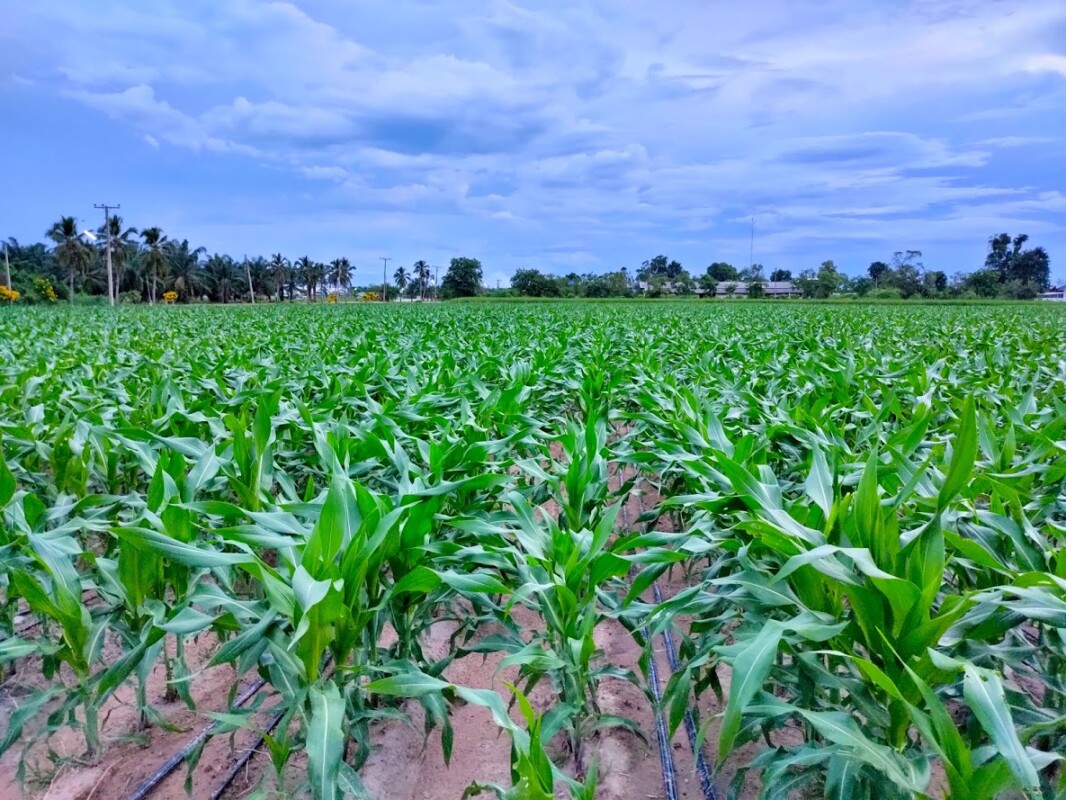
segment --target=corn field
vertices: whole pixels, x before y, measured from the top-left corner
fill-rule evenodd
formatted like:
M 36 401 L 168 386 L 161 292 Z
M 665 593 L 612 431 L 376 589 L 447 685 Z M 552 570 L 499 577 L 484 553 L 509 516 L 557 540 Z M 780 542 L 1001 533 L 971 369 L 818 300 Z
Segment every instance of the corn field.
M 1066 313 L 1046 306 L 883 306 L 569 303 L 122 309 L 110 316 L 79 309 L 6 309 L 0 316 L 0 795 L 139 798 L 163 795 L 160 781 L 199 797 L 401 798 L 369 780 L 376 762 L 400 780 L 409 763 L 433 761 L 434 788 L 411 797 L 632 798 L 644 772 L 659 797 L 1066 798 Z M 503 743 L 499 765 L 484 757 L 454 794 L 444 788 L 452 757 L 479 741 Z M 391 731 L 415 730 L 414 753 L 390 751 Z M 462 680 L 486 664 L 487 684 Z

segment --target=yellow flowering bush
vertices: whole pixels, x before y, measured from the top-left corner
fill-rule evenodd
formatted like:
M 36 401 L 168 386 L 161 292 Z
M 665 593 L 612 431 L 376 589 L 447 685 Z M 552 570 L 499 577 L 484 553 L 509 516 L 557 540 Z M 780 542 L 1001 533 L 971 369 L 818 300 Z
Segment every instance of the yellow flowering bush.
M 325 301 L 330 304 L 334 304 L 338 302 L 339 298 L 338 293 L 334 291 L 329 293 Z
M 13 303 L 18 300 L 21 295 L 18 291 L 10 288 L 5 285 L 0 285 L 0 300 L 9 303 Z
M 378 299 L 378 293 L 374 291 L 368 291 L 363 294 L 361 299 L 366 302 L 377 301 Z
M 178 298 L 178 292 L 171 290 L 163 293 L 162 298 L 163 302 L 167 304 L 171 304 L 175 302 Z
M 54 288 L 50 282 L 46 279 L 39 276 L 33 279 L 34 287 L 37 295 L 45 301 L 53 303 L 58 299 Z

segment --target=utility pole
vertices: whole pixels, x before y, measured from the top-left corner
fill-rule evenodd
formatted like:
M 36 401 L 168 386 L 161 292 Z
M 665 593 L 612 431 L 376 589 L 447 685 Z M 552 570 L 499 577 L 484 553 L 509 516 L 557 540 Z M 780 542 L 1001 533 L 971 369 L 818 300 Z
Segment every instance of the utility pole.
M 439 301 L 439 271 L 440 267 L 438 265 L 434 267 L 435 272 L 434 275 L 434 299 Z
M 250 263 L 246 255 L 243 258 L 246 270 L 246 275 L 248 283 L 251 305 L 255 304 L 253 284 L 250 272 Z
M 110 211 L 120 209 L 121 205 L 94 204 L 94 208 L 105 210 L 106 261 L 109 301 L 111 306 L 115 306 L 115 290 L 113 278 L 112 259 L 112 248 L 110 224 Z
M 6 239 L 4 242 L 5 270 L 6 274 L 6 283 L 9 290 L 12 288 L 11 286 L 10 267 L 8 251 L 8 245 Z
M 751 240 L 750 249 L 749 268 L 753 270 L 754 262 L 753 255 L 754 243 L 755 221 L 753 216 L 751 219 Z
M 383 273 L 382 296 L 382 301 L 387 302 L 387 263 L 390 259 L 390 257 L 381 257 L 383 264 Z

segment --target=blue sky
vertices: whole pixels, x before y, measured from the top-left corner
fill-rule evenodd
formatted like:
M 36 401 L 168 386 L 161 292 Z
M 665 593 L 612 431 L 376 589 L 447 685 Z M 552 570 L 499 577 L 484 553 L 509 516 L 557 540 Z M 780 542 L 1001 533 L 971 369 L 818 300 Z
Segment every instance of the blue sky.
M 93 202 L 120 202 L 128 224 L 161 226 L 166 233 L 230 254 L 347 255 L 367 278 L 381 274 L 379 256 L 444 265 L 455 254 L 479 257 L 491 285 L 527 265 L 558 273 L 615 270 L 663 252 L 697 273 L 715 259 L 747 264 L 750 218 L 756 225 L 755 261 L 798 270 L 831 258 L 852 274 L 900 249 L 923 249 L 927 266 L 952 272 L 981 265 L 988 235 L 1025 232 L 1051 253 L 1053 276 L 1066 276 L 1066 8 L 1062 0 L 762 0 L 756 3 L 611 0 L 529 3 L 394 0 L 390 2 L 206 0 L 7 3 L 0 35 L 1 146 L 5 190 L 0 193 L 0 235 L 35 241 L 60 213 L 98 225 Z

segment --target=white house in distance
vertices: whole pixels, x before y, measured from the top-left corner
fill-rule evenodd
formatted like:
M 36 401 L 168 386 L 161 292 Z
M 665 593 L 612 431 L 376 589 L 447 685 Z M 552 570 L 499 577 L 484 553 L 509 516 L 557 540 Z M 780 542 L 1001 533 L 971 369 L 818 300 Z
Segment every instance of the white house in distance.
M 1052 287 L 1049 291 L 1045 292 L 1040 295 L 1040 299 L 1053 301 L 1066 302 L 1066 284 L 1056 287 Z
M 769 298 L 781 298 L 802 297 L 802 290 L 791 281 L 769 281 L 763 283 L 763 296 Z M 749 293 L 749 283 L 742 281 L 724 281 L 717 283 L 715 293 L 716 297 L 747 297 Z
M 713 292 L 698 286 L 692 289 L 693 294 L 699 297 L 742 298 L 749 297 L 749 283 L 742 281 L 724 281 L 718 282 Z M 768 281 L 763 283 L 763 296 L 767 298 L 789 298 L 802 297 L 802 291 L 797 285 L 790 281 Z M 652 288 L 650 282 L 640 280 L 637 284 L 638 291 L 645 294 Z M 671 282 L 665 282 L 661 288 L 662 293 L 672 294 L 676 293 L 676 288 Z

